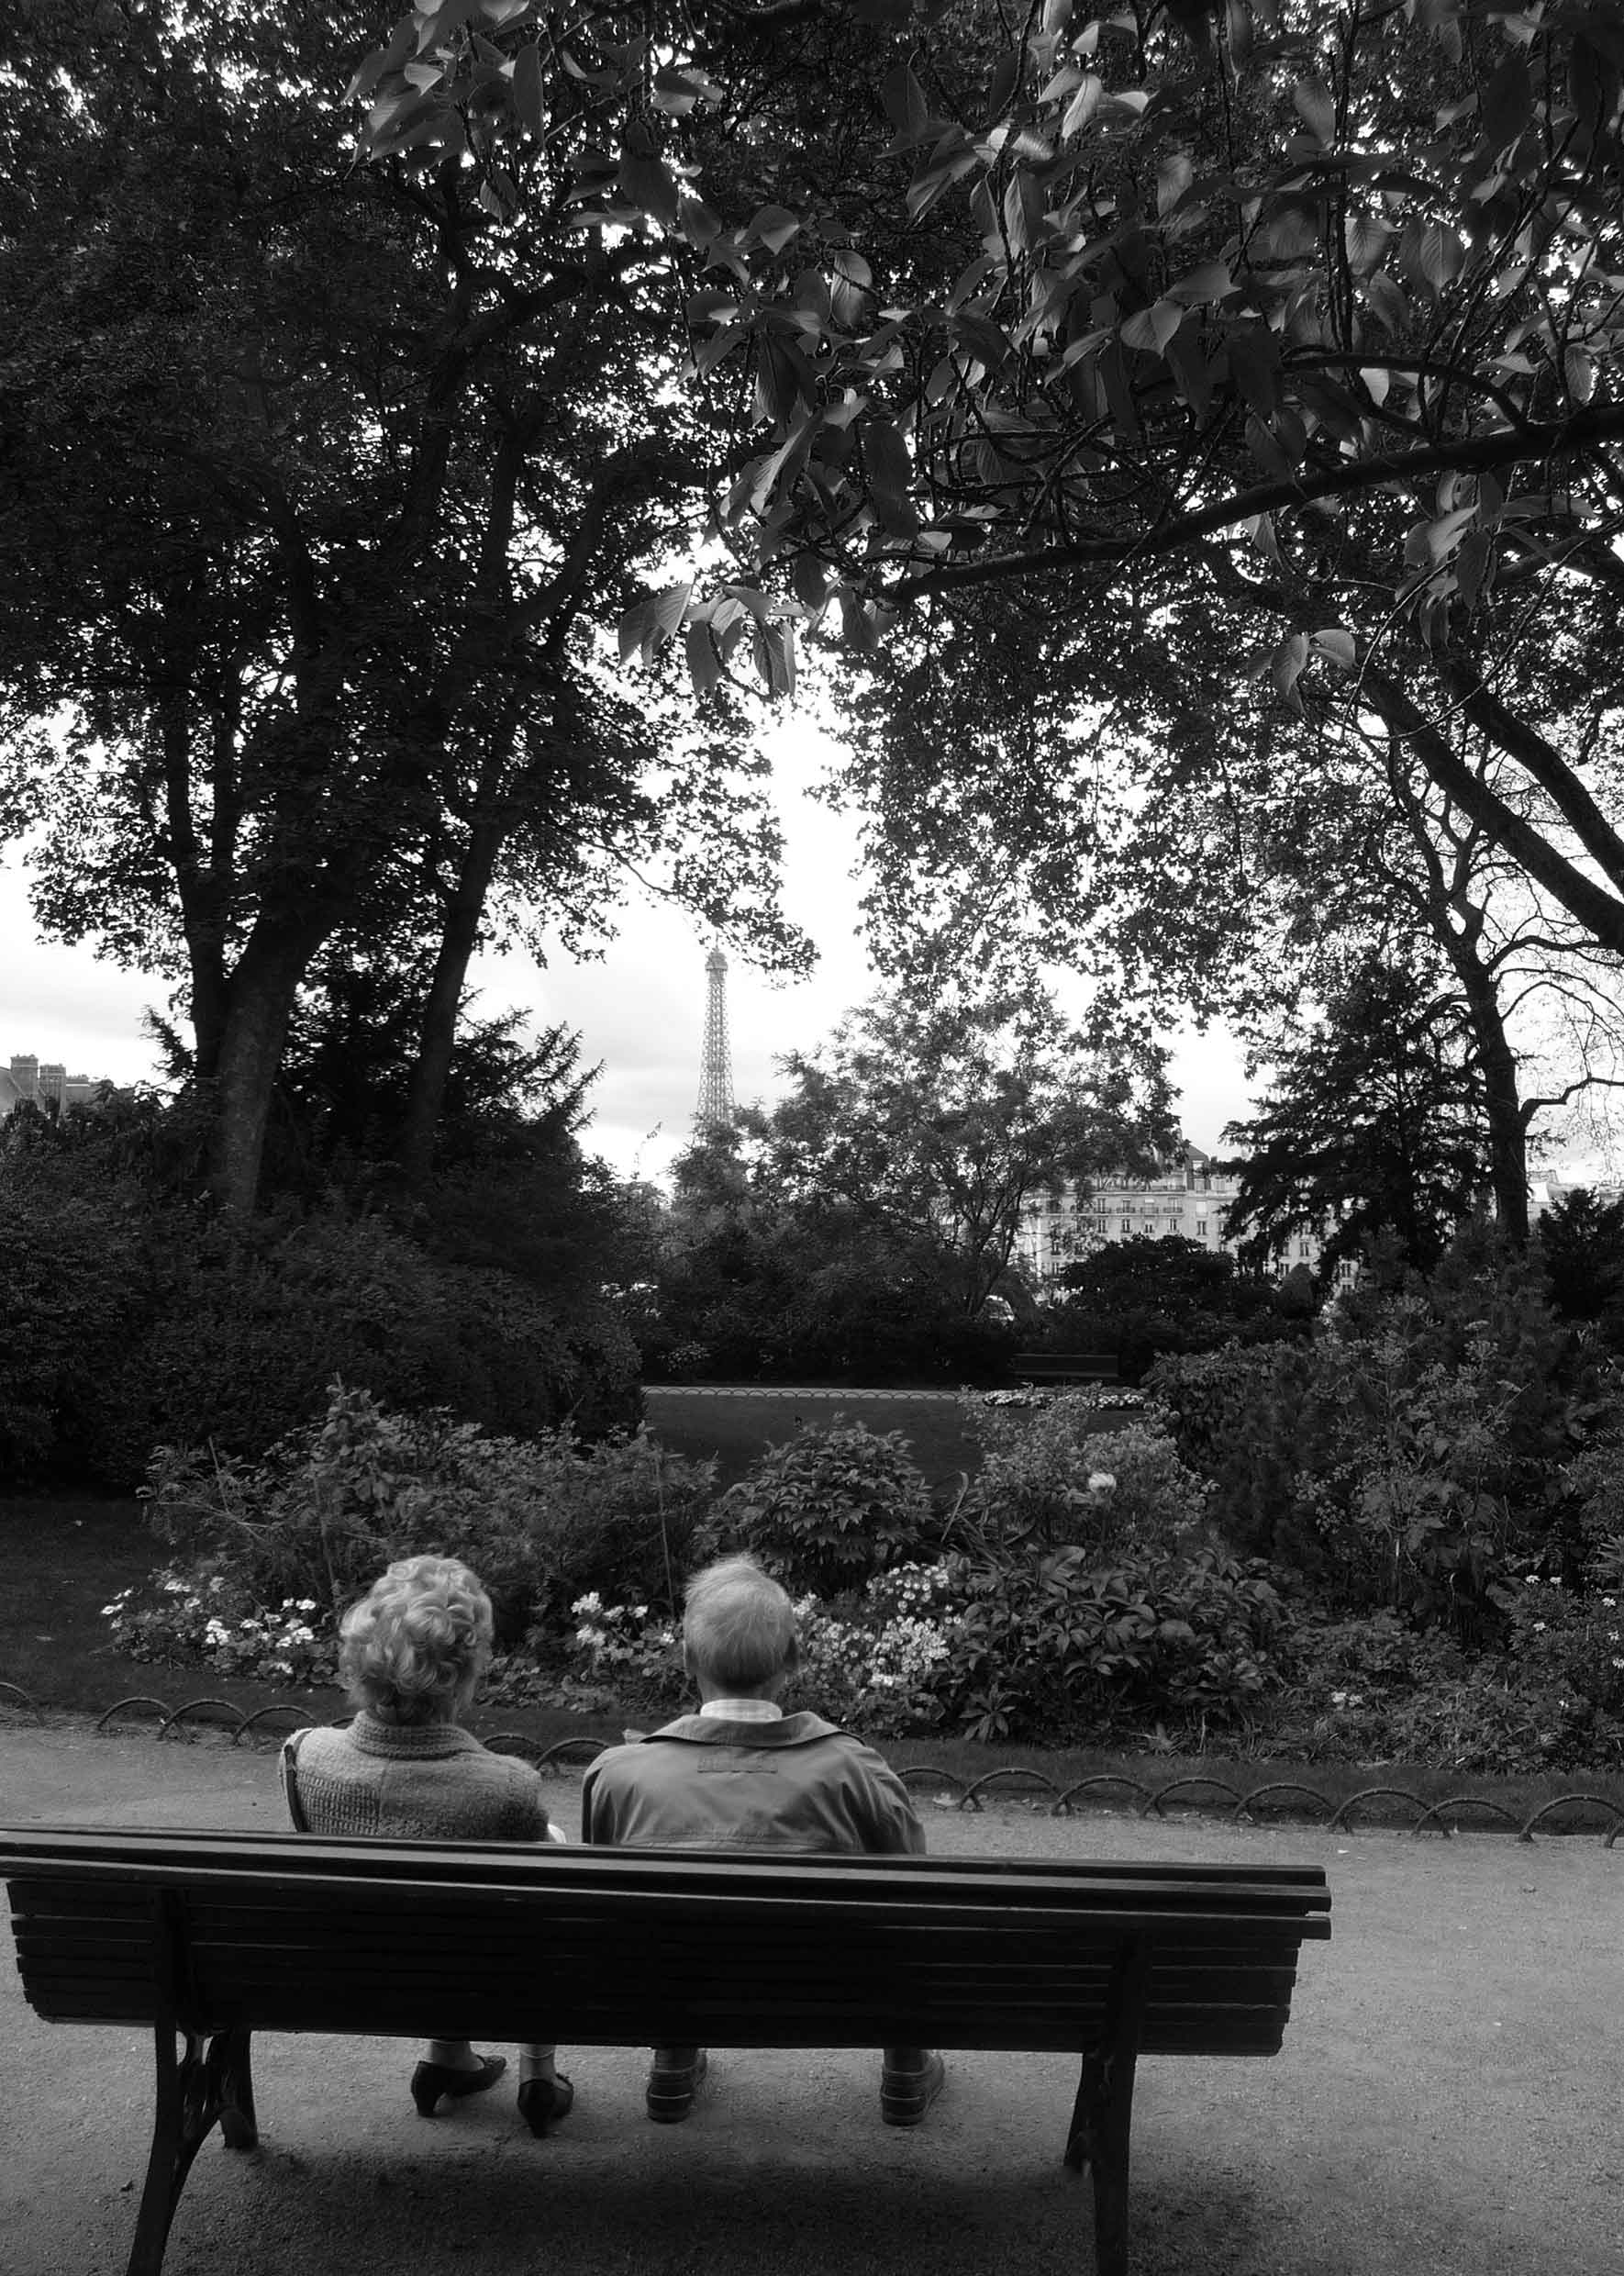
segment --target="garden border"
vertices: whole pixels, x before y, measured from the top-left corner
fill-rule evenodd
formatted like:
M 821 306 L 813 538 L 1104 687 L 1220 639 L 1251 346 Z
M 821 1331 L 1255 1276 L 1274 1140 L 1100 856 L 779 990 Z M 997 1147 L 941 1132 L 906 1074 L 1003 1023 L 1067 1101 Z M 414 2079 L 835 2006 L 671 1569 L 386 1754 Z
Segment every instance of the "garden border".
M 1185 1775 L 1156 1789 L 1124 1773 L 1096 1773 L 1062 1787 L 1036 1766 L 1006 1766 L 968 1780 L 957 1773 L 923 1764 L 899 1767 L 904 1784 L 954 1790 L 954 1805 L 962 1812 L 980 1813 L 983 1795 L 1011 1780 L 1049 1795 L 1049 1816 L 1073 1815 L 1077 1799 L 1108 1788 L 1134 1797 L 1140 1817 L 1162 1816 L 1165 1802 L 1194 1790 L 1227 1799 L 1229 1824 L 1257 1823 L 1255 1805 L 1267 1799 L 1290 1795 L 1318 1810 L 1326 1831 L 1355 1831 L 1354 1813 L 1377 1800 L 1407 1805 L 1418 1813 L 1408 1829 L 1413 1837 L 1433 1830 L 1449 1838 L 1455 1828 L 1445 1823 L 1446 1814 L 1477 1811 L 1494 1817 L 1521 1843 L 1530 1843 L 1545 1820 L 1577 1806 L 1606 1812 L 1614 1822 L 1600 1836 L 1604 1848 L 1614 1849 L 1624 1828 L 1624 1807 L 1607 1797 L 1579 1791 L 1554 1797 L 1523 1818 L 1489 1796 L 1465 1794 L 1447 1796 L 1430 1803 L 1404 1787 L 1383 1784 L 1363 1788 L 1338 1803 L 1304 1780 L 1269 1780 L 1246 1790 L 1214 1775 Z M 221 1698 L 201 1695 L 173 1707 L 152 1695 L 131 1695 L 117 1701 L 95 1720 L 93 1730 L 102 1734 L 128 1710 L 148 1710 L 154 1737 L 194 1740 L 186 1722 L 207 1709 L 211 1722 L 232 1717 L 228 1741 L 233 1746 L 273 1717 L 291 1718 L 294 1728 L 315 1725 L 318 1718 L 292 1702 L 273 1702 L 250 1713 Z M 486 1747 L 528 1758 L 537 1768 L 583 1768 L 617 1739 L 612 1735 L 572 1736 L 543 1746 L 520 1732 L 499 1730 L 479 1734 Z M 0 1708 L 17 1700 L 43 1724 L 44 1710 L 21 1686 L 0 1679 Z M 1198 1815 L 1224 1814 L 1188 1801 L 1183 1805 Z M 1279 1810 L 1278 1816 L 1301 1823 L 1302 1813 Z

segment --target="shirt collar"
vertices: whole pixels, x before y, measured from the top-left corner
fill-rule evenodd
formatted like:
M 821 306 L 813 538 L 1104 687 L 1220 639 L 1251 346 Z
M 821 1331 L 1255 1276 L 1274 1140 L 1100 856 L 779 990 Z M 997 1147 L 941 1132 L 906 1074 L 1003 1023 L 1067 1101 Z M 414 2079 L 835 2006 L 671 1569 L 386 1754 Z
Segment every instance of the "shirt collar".
M 739 1722 L 771 1722 L 783 1720 L 783 1710 L 776 1701 L 759 1698 L 729 1699 L 717 1698 L 703 1702 L 697 1711 L 701 1718 Z

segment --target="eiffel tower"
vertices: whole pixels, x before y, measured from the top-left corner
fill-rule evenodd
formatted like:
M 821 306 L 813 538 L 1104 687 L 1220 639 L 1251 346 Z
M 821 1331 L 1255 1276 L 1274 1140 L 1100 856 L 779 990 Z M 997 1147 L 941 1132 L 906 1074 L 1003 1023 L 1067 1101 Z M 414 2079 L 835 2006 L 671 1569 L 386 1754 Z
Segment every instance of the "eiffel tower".
M 725 987 L 728 961 L 718 945 L 706 956 L 707 1000 L 698 1099 L 693 1124 L 697 1138 L 730 1126 L 734 1111 L 731 1062 L 728 1031 Z

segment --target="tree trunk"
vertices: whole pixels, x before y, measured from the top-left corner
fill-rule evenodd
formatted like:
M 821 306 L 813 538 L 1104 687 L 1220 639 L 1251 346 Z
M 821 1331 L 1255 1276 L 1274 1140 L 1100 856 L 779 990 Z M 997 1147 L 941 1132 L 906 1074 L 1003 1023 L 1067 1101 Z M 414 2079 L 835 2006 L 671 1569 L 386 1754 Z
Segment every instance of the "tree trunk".
M 420 1195 L 431 1172 L 436 1137 L 444 1102 L 467 968 L 478 939 L 485 901 L 505 833 L 499 822 L 486 820 L 474 825 L 447 911 L 422 1017 L 417 1056 L 412 1073 L 399 1144 L 402 1181 L 408 1196 Z
M 1498 1222 L 1515 1247 L 1526 1247 L 1529 1235 L 1529 1202 L 1526 1156 L 1526 1127 L 1518 1088 L 1517 1061 L 1507 1036 L 1495 980 L 1475 956 L 1462 954 L 1453 960 L 1467 999 L 1482 1065 L 1490 1149 L 1490 1173 Z
M 317 952 L 334 928 L 338 916 L 319 905 L 301 921 L 260 920 L 227 984 L 228 1004 L 214 1079 L 214 1121 L 209 1157 L 209 1185 L 216 1199 L 226 1213 L 241 1220 L 251 1214 L 257 1199 L 270 1112 L 287 1030 L 297 990 Z

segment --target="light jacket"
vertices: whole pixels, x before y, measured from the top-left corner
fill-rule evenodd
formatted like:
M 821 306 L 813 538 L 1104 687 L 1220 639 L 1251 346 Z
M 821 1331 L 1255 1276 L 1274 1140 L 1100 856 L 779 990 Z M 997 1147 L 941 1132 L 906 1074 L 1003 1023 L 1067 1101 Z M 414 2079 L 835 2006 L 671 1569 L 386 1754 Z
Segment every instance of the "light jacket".
M 879 1753 L 812 1713 L 798 1713 L 774 1722 L 738 1721 L 693 1713 L 603 1753 L 587 1768 L 583 1787 L 582 1839 L 595 1845 L 816 1853 L 923 1854 L 925 1833 L 901 1780 Z

